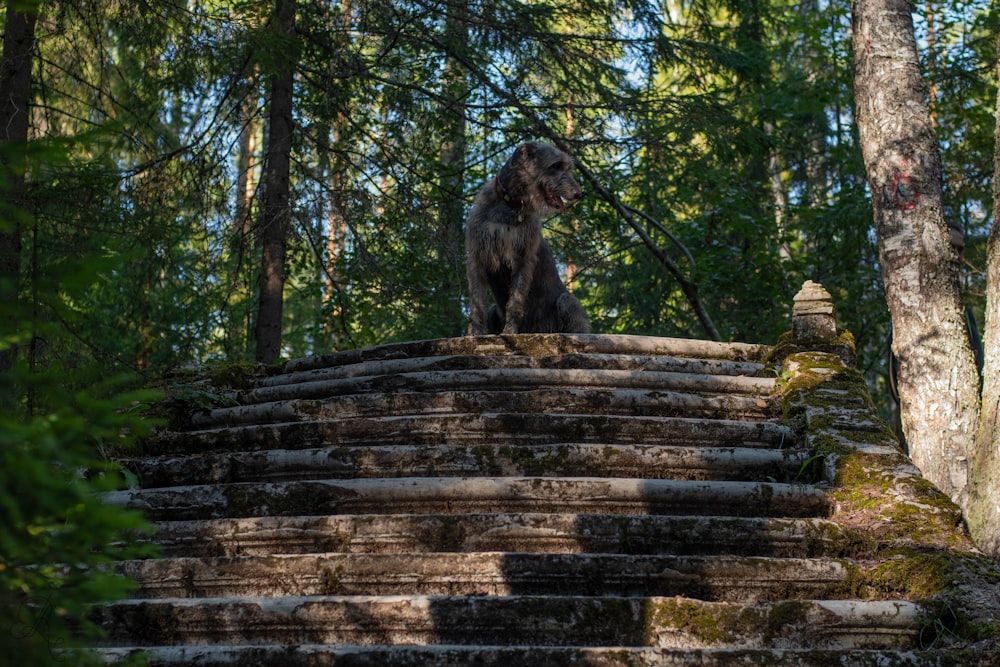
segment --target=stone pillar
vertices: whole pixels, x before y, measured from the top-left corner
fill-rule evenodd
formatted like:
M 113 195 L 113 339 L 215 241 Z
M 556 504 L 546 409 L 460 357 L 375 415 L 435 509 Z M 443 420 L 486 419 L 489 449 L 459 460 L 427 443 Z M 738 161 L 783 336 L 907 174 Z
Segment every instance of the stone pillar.
M 804 283 L 802 289 L 793 299 L 793 311 L 792 318 L 794 339 L 798 341 L 813 341 L 820 340 L 834 342 L 837 338 L 836 322 L 833 313 L 833 307 L 831 295 L 819 284 L 809 280 Z

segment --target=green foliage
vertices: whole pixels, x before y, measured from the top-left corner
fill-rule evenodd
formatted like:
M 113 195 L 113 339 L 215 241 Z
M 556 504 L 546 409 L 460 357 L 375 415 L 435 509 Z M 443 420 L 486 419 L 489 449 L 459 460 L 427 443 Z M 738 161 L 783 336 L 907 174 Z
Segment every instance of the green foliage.
M 127 335 L 115 337 L 114 311 L 124 300 L 100 301 L 103 278 L 127 267 L 128 253 L 116 254 L 103 233 L 87 234 L 84 218 L 106 208 L 83 195 L 101 187 L 107 180 L 107 164 L 83 163 L 78 170 L 67 169 L 65 146 L 36 142 L 32 149 L 36 178 L 30 185 L 31 197 L 42 203 L 38 217 L 22 214 L 23 228 L 29 231 L 22 290 L 5 305 L 5 316 L 0 319 L 0 353 L 18 352 L 9 368 L 0 369 L 0 551 L 0 653 L 16 657 L 18 665 L 100 664 L 96 658 L 75 650 L 97 636 L 97 628 L 87 618 L 93 604 L 120 598 L 129 590 L 129 581 L 114 573 L 113 564 L 120 559 L 142 557 L 152 553 L 138 538 L 150 528 L 140 514 L 103 503 L 99 493 L 123 486 L 128 476 L 108 458 L 111 451 L 124 451 L 135 438 L 146 435 L 154 422 L 145 418 L 143 409 L 157 394 L 133 389 L 143 381 L 133 373 L 123 373 L 124 359 L 134 355 Z M 55 192 L 78 199 L 74 210 L 65 198 L 44 196 Z M 60 228 L 69 238 L 59 238 L 55 230 Z
M 119 487 L 126 480 L 119 468 L 100 457 L 102 449 L 123 447 L 126 440 L 147 432 L 148 424 L 136 406 L 153 398 L 146 392 L 119 393 L 115 383 L 97 378 L 67 377 L 61 372 L 37 374 L 20 365 L 0 377 L 3 395 L 30 395 L 36 407 L 30 415 L 7 403 L 0 415 L 0 521 L 4 526 L 0 539 L 0 650 L 5 656 L 18 655 L 18 665 L 64 664 L 68 657 L 61 652 L 94 638 L 97 630 L 86 618 L 93 603 L 121 598 L 129 589 L 129 582 L 110 568 L 116 560 L 150 555 L 150 550 L 135 539 L 149 528 L 139 514 L 103 503 L 97 493 Z M 88 664 L 84 655 L 72 657 L 73 664 Z M 79 388 L 69 389 L 74 380 L 80 381 Z
M 273 2 L 238 2 L 62 4 L 40 23 L 35 134 L 72 141 L 65 160 L 31 172 L 35 227 L 26 236 L 25 285 L 66 274 L 83 256 L 113 261 L 87 287 L 74 283 L 72 303 L 34 305 L 74 332 L 92 358 L 153 374 L 178 365 L 252 358 L 259 248 L 255 244 L 269 77 L 292 57 L 296 68 L 291 231 L 288 239 L 283 355 L 295 356 L 395 340 L 457 335 L 465 330 L 463 218 L 475 194 L 522 139 L 563 140 L 616 201 L 609 201 L 584 182 L 586 197 L 569 212 L 545 222 L 555 254 L 598 331 L 705 337 L 688 295 L 654 250 L 680 267 L 724 339 L 771 343 L 787 328 L 791 299 L 806 278 L 822 282 L 833 295 L 841 325 L 857 334 L 859 361 L 876 393 L 883 385 L 887 323 L 862 163 L 853 130 L 848 3 L 726 2 L 649 3 L 643 0 L 299 3 L 295 40 L 277 40 L 267 26 Z M 945 161 L 947 207 L 967 232 L 967 294 L 980 315 L 985 238 L 990 216 L 992 47 L 985 2 L 929 4 L 917 22 L 933 19 L 935 40 L 922 39 Z M 618 204 L 637 212 L 631 224 L 617 212 Z
M 946 219 L 963 230 L 966 244 L 963 277 L 966 300 L 975 314 L 981 331 L 984 324 L 986 243 L 992 218 L 993 199 L 991 195 L 993 165 L 996 89 L 996 79 L 989 74 L 996 71 L 996 35 L 1000 19 L 994 2 L 992 12 L 985 11 L 990 3 L 977 2 L 977 13 L 938 12 L 926 18 L 917 26 L 925 32 L 934 29 L 934 48 L 923 52 L 922 59 L 932 96 L 931 109 L 940 142 L 944 172 L 944 202 Z

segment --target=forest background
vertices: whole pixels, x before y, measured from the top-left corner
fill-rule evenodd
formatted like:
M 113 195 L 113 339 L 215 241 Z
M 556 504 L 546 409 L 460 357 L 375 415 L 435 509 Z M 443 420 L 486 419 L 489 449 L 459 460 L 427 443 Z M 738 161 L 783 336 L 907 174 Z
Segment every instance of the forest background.
M 373 1 L 369 0 L 95 1 L 9 2 L 4 13 L 6 62 L 13 16 L 31 18 L 29 105 L 2 112 L 26 117 L 26 134 L 0 142 L 3 196 L 0 224 L 0 483 L 0 505 L 12 530 L 0 534 L 0 626 L 20 629 L 40 652 L 86 599 L 120 592 L 111 580 L 80 586 L 93 563 L 123 555 L 109 546 L 114 531 L 140 525 L 136 517 L 92 503 L 91 490 L 123 481 L 110 467 L 88 479 L 52 476 L 48 460 L 101 470 L 103 452 L 150 427 L 134 407 L 150 398 L 142 389 L 177 367 L 313 354 L 390 341 L 462 335 L 466 328 L 463 223 L 473 195 L 523 139 L 557 143 L 577 156 L 586 197 L 545 227 L 566 280 L 599 331 L 771 343 L 789 328 L 791 298 L 807 278 L 820 282 L 832 293 L 839 322 L 857 339 L 859 365 L 887 418 L 891 413 L 886 364 L 889 327 L 864 166 L 853 115 L 850 5 L 846 1 L 702 0 Z M 986 239 L 991 224 L 997 17 L 986 0 L 914 4 L 921 63 L 944 165 L 946 220 L 964 232 L 963 290 L 974 316 L 983 324 Z M 26 564 L 64 560 L 78 550 L 79 573 L 37 571 Z M 25 617 L 23 601 L 60 600 Z M 276 309 L 267 276 L 280 267 Z
M 545 225 L 567 280 L 600 331 L 772 343 L 788 328 L 791 298 L 806 278 L 820 282 L 833 294 L 841 324 L 857 338 L 861 368 L 884 404 L 887 327 L 866 179 L 852 119 L 850 29 L 847 3 L 741 1 L 673 3 L 622 2 L 338 3 L 283 1 L 295 11 L 294 32 L 283 34 L 272 2 L 147 2 L 43 3 L 37 26 L 19 303 L 33 327 L 21 330 L 22 353 L 36 369 L 58 360 L 154 377 L 179 366 L 254 357 L 271 85 L 287 69 L 294 77 L 281 357 L 290 357 L 398 340 L 461 335 L 466 329 L 463 224 L 470 200 L 522 139 L 562 142 L 601 186 L 582 178 L 588 197 Z M 964 293 L 982 323 L 983 252 L 991 215 L 994 44 L 985 1 L 924 4 L 915 16 L 944 160 L 947 218 L 965 233 Z M 697 319 L 685 288 L 695 288 L 716 332 Z M 43 325 L 58 324 L 70 337 L 29 335 Z

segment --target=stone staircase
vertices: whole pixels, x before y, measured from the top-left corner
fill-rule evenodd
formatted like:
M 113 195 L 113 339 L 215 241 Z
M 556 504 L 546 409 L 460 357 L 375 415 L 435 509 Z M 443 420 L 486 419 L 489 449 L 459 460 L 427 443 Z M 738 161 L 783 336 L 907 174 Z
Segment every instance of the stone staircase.
M 402 665 L 914 665 L 979 664 L 984 648 L 950 621 L 958 604 L 995 613 L 989 603 L 969 598 L 982 582 L 967 577 L 969 559 L 989 570 L 958 528 L 954 508 L 926 486 L 890 444 L 850 434 L 856 429 L 885 438 L 862 385 L 861 398 L 840 385 L 852 373 L 837 354 L 786 349 L 783 363 L 772 347 L 617 335 L 523 335 L 417 341 L 294 360 L 225 391 L 219 378 L 189 384 L 189 393 L 226 405 L 186 414 L 186 424 L 159 433 L 140 456 L 124 461 L 142 484 L 107 496 L 106 501 L 143 510 L 155 524 L 163 558 L 121 563 L 121 570 L 139 583 L 134 598 L 99 608 L 94 616 L 108 633 L 100 649 L 110 663 L 143 652 L 150 665 L 276 665 L 292 667 Z M 892 497 L 904 509 L 914 503 L 930 506 L 911 533 L 886 528 L 871 500 Z M 889 481 L 874 489 L 842 480 L 850 470 Z M 981 629 L 986 621 L 962 611 L 964 625 Z M 929 583 L 925 572 L 943 570 L 946 584 Z M 815 405 L 825 389 L 836 405 Z

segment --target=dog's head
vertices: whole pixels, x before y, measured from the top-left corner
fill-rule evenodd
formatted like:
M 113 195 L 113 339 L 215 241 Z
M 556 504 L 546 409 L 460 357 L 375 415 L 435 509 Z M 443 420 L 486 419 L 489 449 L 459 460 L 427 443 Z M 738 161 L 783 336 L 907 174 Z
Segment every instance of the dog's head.
M 569 155 L 547 144 L 528 142 L 519 146 L 501 170 L 499 178 L 510 199 L 520 201 L 522 209 L 530 209 L 540 215 L 548 210 L 557 210 L 564 213 L 566 203 L 571 203 L 582 197 L 582 189 L 572 174 L 573 160 Z

